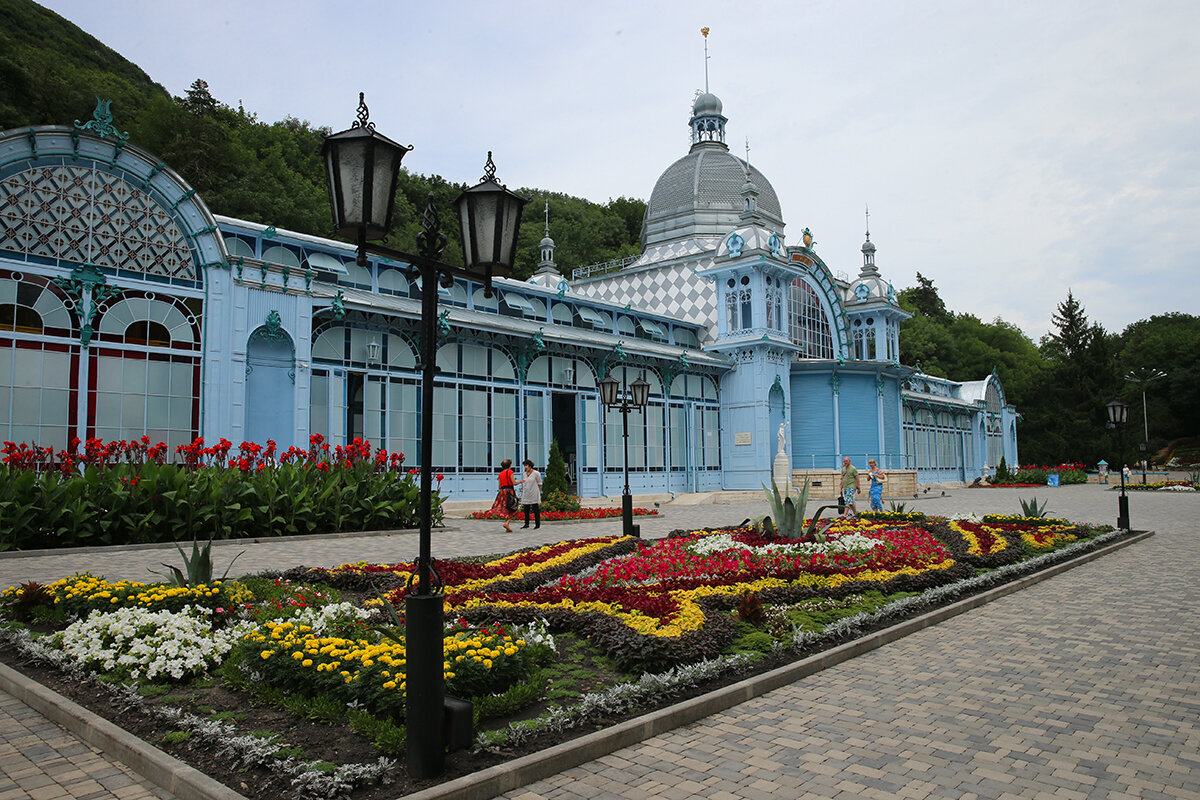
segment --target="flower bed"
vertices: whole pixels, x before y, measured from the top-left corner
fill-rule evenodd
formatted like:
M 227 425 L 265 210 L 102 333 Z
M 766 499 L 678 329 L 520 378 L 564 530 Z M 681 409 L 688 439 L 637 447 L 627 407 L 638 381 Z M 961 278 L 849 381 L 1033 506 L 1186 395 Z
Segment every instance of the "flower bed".
M 622 508 L 597 507 L 595 508 L 584 508 L 574 511 L 541 511 L 541 521 L 590 520 L 612 518 L 622 516 Z M 469 518 L 478 519 L 486 519 L 504 521 L 512 518 L 508 515 L 489 510 L 472 512 Z M 634 516 L 658 515 L 657 509 L 635 508 L 631 510 Z
M 0 528 L 0 550 L 174 541 L 187 531 L 203 531 L 217 539 L 418 527 L 417 469 L 403 469 L 405 457 L 356 438 L 348 447 L 332 447 L 316 434 L 307 450 L 293 447 L 279 454 L 272 440 L 264 446 L 245 441 L 235 449 L 228 439 L 206 447 L 203 438 L 176 449 L 180 463 L 168 463 L 165 444 L 150 445 L 150 440 L 109 442 L 73 440 L 67 450 L 5 442 L 0 450 L 0 508 L 4 508 L 4 523 Z M 441 522 L 441 494 L 431 497 L 435 525 Z
M 1148 483 L 1146 484 L 1127 482 L 1123 488 L 1127 491 L 1175 491 L 1188 492 L 1200 490 L 1200 487 L 1189 481 L 1161 481 L 1163 482 Z M 1110 487 L 1110 490 L 1120 490 L 1120 484 Z
M 827 637 L 845 636 L 841 621 L 890 608 L 908 598 L 914 611 L 935 601 L 916 601 L 980 579 L 995 580 L 1007 570 L 1095 535 L 1095 531 L 1059 520 L 1005 516 L 953 519 L 882 514 L 873 519 L 837 519 L 820 542 L 772 538 L 750 528 L 677 532 L 664 540 L 640 540 L 616 535 L 555 543 L 494 558 L 435 561 L 434 567 L 446 587 L 442 669 L 448 693 L 473 700 L 483 726 L 532 706 L 535 720 L 488 732 L 491 743 L 521 741 L 530 731 L 586 724 L 618 697 L 641 697 L 651 684 L 676 693 L 678 680 L 705 680 L 769 656 L 779 660 Z M 407 657 L 401 616 L 414 565 L 354 562 L 327 569 L 305 568 L 188 588 L 108 581 L 82 574 L 45 586 L 27 584 L 0 592 L 0 610 L 11 616 L 67 629 L 39 639 L 39 646 L 85 671 L 105 674 L 108 684 L 187 681 L 190 676 L 219 673 L 227 686 L 278 702 L 297 713 L 349 720 L 390 756 L 403 751 Z M 581 642 L 631 680 L 648 671 L 669 677 L 625 686 L 611 698 L 597 687 L 590 711 L 545 710 L 543 670 L 576 656 L 557 655 L 556 638 Z M 579 667 L 569 662 L 557 673 L 564 682 Z

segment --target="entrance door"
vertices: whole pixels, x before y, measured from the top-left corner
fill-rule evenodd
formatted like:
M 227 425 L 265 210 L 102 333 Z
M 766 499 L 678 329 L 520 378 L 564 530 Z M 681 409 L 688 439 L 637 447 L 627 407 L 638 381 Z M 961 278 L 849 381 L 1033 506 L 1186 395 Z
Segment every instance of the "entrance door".
M 560 451 L 567 466 L 571 492 L 577 492 L 579 478 L 578 471 L 579 463 L 577 437 L 576 397 L 573 393 L 557 392 L 552 395 L 551 404 L 551 435 L 558 444 Z
M 265 445 L 268 439 L 275 441 L 280 451 L 295 444 L 294 408 L 295 400 L 293 348 L 290 338 L 284 334 L 277 337 L 251 336 L 247 349 L 246 440 Z

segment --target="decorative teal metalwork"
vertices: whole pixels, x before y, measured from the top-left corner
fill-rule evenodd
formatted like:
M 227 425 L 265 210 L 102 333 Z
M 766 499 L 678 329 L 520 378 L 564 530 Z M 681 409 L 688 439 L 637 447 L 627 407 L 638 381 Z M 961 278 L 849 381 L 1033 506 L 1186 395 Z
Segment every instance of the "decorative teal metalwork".
M 736 233 L 732 233 L 726 240 L 729 256 L 735 258 L 741 255 L 744 245 L 744 238 Z
M 623 347 L 623 340 L 619 340 L 613 350 L 613 354 L 617 362 L 624 362 L 627 357 Z
M 264 237 L 272 239 L 276 238 L 278 235 L 276 228 L 276 226 L 272 224 L 265 229 L 263 233 Z
M 192 198 L 196 193 L 196 189 L 192 188 L 176 199 L 170 207 L 172 211 L 176 210 L 180 204 Z
M 450 334 L 451 328 L 449 320 L 450 309 L 445 309 L 438 315 L 437 326 L 438 338 L 445 338 Z
M 876 383 L 877 393 L 879 397 L 883 397 L 886 384 L 881 374 L 877 378 Z
M 532 346 L 539 352 L 545 350 L 546 346 L 543 339 L 543 334 L 544 328 L 540 326 L 539 328 L 532 338 Z
M 346 313 L 343 290 L 339 288 L 335 296 L 331 302 L 332 312 L 335 318 L 340 320 L 345 318 Z
M 27 137 L 29 140 L 32 152 L 32 157 L 37 158 L 37 142 L 35 129 L 31 127 L 27 132 Z
M 102 139 L 107 136 L 111 136 L 120 141 L 129 140 L 129 132 L 121 132 L 112 125 L 113 119 L 110 108 L 112 100 L 103 100 L 97 96 L 97 106 L 93 113 L 93 119 L 85 123 L 75 120 L 74 125 L 76 129 L 90 131 Z
M 565 297 L 566 292 L 568 288 L 568 283 L 564 280 L 559 280 L 558 286 L 557 297 L 561 299 Z
M 280 341 L 288 336 L 282 327 L 281 315 L 278 310 L 272 309 L 265 320 L 264 325 L 255 331 L 258 336 L 268 341 Z
M 305 293 L 310 296 L 312 295 L 311 285 L 316 273 L 310 267 L 306 269 L 304 276 L 305 286 Z
M 83 307 L 85 295 L 87 299 L 87 311 L 83 314 L 80 335 L 81 346 L 85 349 L 89 347 L 94 331 L 92 323 L 98 311 L 99 305 L 122 292 L 121 288 L 108 284 L 106 276 L 93 265 L 87 264 L 74 269 L 69 278 L 58 277 L 51 280 L 76 301 L 78 307 Z
M 685 350 L 680 353 L 678 361 L 680 369 L 684 370 L 689 369 L 690 365 L 687 358 L 687 351 Z
M 109 167 L 115 167 L 117 161 L 123 150 L 125 143 L 125 139 L 117 139 L 114 145 L 114 150 L 112 158 L 109 163 Z
M 291 352 L 291 365 L 288 372 L 289 379 L 295 385 L 296 370 L 295 345 L 291 337 L 283 328 L 280 314 L 278 310 L 272 309 L 267 316 L 264 324 L 255 329 L 248 338 L 248 343 L 257 338 L 270 343 L 285 342 L 289 345 Z M 245 373 L 248 377 L 253 370 L 250 362 L 249 353 L 247 353 Z
M 72 127 L 71 133 L 72 145 L 73 147 L 72 160 L 77 160 L 79 153 L 80 138 L 78 130 Z
M 142 188 L 145 189 L 149 189 L 150 183 L 154 177 L 166 167 L 165 163 L 161 162 L 155 165 L 143 181 Z
M 260 289 L 266 289 L 267 285 L 268 263 L 264 262 L 260 269 L 261 274 Z
M 236 270 L 235 281 L 239 284 L 241 284 L 243 280 L 243 273 L 245 264 L 243 256 L 236 256 Z
M 835 371 L 830 378 L 829 382 L 835 395 L 840 394 L 841 379 L 840 374 Z
M 282 267 L 282 281 L 284 290 L 288 289 L 288 284 L 290 276 L 290 266 L 285 263 Z

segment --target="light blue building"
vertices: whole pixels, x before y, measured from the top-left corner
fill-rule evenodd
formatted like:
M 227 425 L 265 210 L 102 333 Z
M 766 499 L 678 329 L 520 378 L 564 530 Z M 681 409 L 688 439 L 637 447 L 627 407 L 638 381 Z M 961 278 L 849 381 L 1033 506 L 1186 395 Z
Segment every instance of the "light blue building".
M 490 497 L 499 460 L 529 457 L 543 466 L 552 439 L 558 440 L 581 496 L 619 495 L 624 483 L 621 415 L 601 405 L 597 383 L 607 375 L 650 382 L 650 404 L 629 416 L 631 488 L 636 494 L 754 488 L 769 479 L 781 424 L 795 470 L 830 470 L 849 454 L 860 468 L 872 456 L 886 469 L 915 471 L 921 482 L 971 480 L 993 469 L 1002 455 L 1017 464 L 1015 414 L 995 376 L 963 384 L 924 375 L 900 363 L 898 329 L 907 316 L 877 268 L 869 234 L 857 278 L 838 276 L 815 251 L 807 229 L 800 245 L 786 245 L 783 215 L 773 187 L 758 169 L 728 152 L 720 100 L 704 93 L 693 106 L 691 149 L 659 177 L 647 207 L 640 258 L 560 273 L 547 219 L 538 270 L 529 281 L 498 280 L 493 298 L 470 280 L 442 288 L 432 461 L 457 499 Z M 342 444 L 360 436 L 420 464 L 419 320 L 422 285 L 404 264 L 374 258 L 359 268 L 351 245 L 215 215 L 177 173 L 119 133 L 103 106 L 87 125 L 34 127 L 0 133 L 0 439 L 62 447 L 72 438 L 130 439 L 147 435 L 174 448 L 198 437 L 306 446 L 313 433 Z

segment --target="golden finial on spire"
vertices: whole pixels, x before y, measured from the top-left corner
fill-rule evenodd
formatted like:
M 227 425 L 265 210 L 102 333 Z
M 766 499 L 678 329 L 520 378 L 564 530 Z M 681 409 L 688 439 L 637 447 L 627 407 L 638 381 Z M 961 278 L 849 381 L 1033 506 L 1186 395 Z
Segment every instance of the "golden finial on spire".
M 709 27 L 702 27 L 701 30 L 702 36 L 707 37 L 709 33 L 710 29 Z

